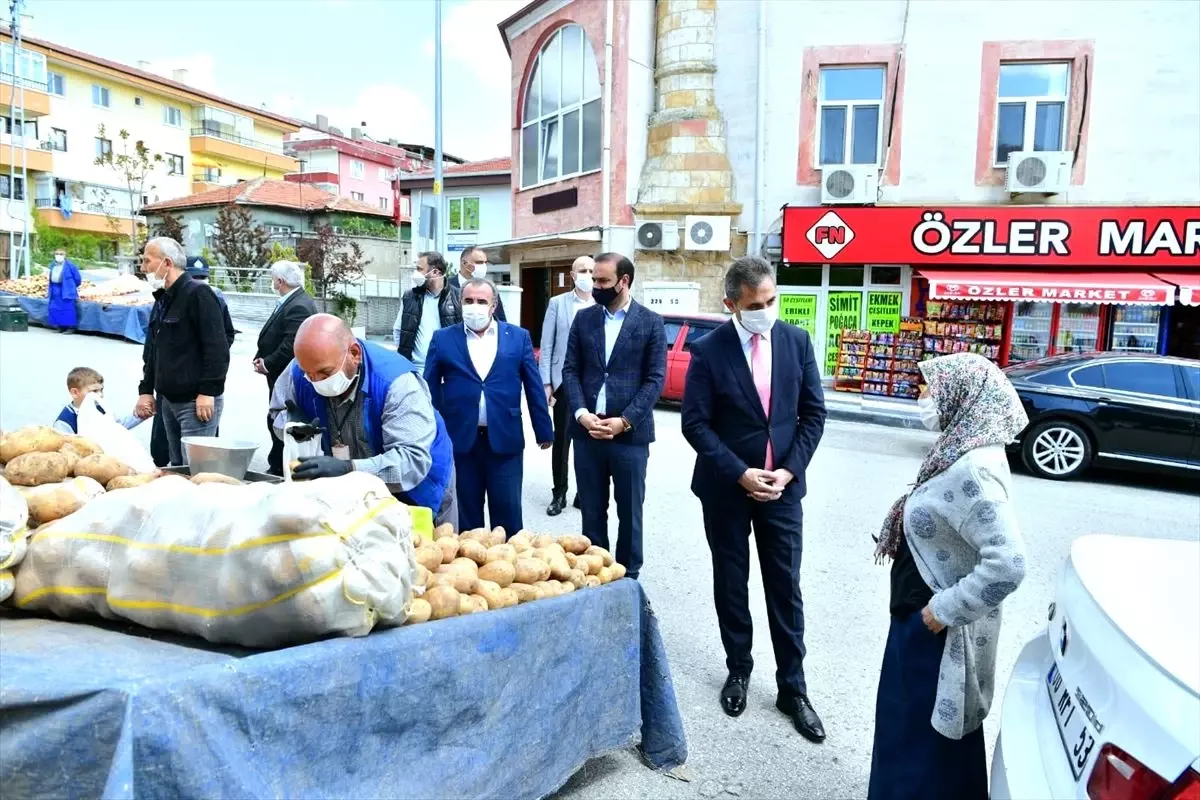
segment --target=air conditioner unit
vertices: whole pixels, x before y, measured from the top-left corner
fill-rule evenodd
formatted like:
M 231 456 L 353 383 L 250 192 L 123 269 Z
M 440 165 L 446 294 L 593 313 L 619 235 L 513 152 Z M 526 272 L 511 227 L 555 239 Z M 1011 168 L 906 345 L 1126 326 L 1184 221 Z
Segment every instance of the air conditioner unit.
M 877 203 L 878 168 L 874 166 L 847 165 L 822 167 L 821 198 L 822 204 L 830 205 L 845 204 L 873 204 Z
M 728 251 L 730 247 L 730 232 L 731 218 L 727 216 L 711 216 L 689 215 L 684 218 L 684 233 L 685 239 L 684 246 L 686 250 L 711 251 Z
M 660 250 L 673 251 L 679 249 L 679 230 L 676 222 L 672 220 L 666 221 L 639 221 L 636 226 L 636 247 L 640 250 Z
M 1010 153 L 1006 173 L 1006 189 L 1011 193 L 1032 193 L 1055 194 L 1065 192 L 1069 187 L 1074 154 L 1069 151 L 1020 151 Z

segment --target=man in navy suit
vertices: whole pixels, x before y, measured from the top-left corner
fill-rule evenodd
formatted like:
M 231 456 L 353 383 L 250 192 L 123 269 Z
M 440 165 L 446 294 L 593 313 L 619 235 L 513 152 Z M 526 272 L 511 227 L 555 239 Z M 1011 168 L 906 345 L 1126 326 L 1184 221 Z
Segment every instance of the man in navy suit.
M 702 503 L 706 535 L 712 555 L 715 603 L 729 674 L 721 695 L 722 708 L 732 717 L 744 712 L 753 660 L 751 656 L 752 624 L 748 606 L 749 538 L 753 527 L 765 591 L 771 639 L 777 667 L 777 708 L 791 718 L 799 733 L 816 743 L 825 740 L 824 728 L 808 697 L 803 668 L 805 653 L 803 603 L 799 585 L 802 545 L 802 499 L 806 492 L 805 471 L 823 435 L 826 412 L 815 353 L 806 331 L 779 321 L 773 267 L 758 257 L 744 257 L 734 262 L 725 276 L 725 304 L 735 317 L 692 345 L 682 411 L 682 433 L 697 453 L 691 489 Z
M 494 318 L 497 301 L 496 286 L 487 279 L 474 278 L 465 283 L 462 292 L 463 323 L 435 331 L 426 357 L 424 377 L 430 389 L 434 407 L 441 413 L 454 446 L 460 530 L 485 527 L 484 506 L 486 497 L 490 527 L 502 526 L 510 537 L 523 528 L 522 497 L 524 433 L 521 410 L 521 392 L 523 386 L 538 446 L 545 450 L 553 444 L 553 428 L 529 332 Z
M 627 568 L 627 576 L 637 578 L 642 564 L 642 516 L 649 445 L 655 439 L 653 411 L 664 385 L 666 368 L 666 344 L 663 318 L 633 300 L 630 293 L 634 277 L 634 264 L 618 253 L 604 253 L 595 259 L 592 296 L 595 304 L 578 312 L 570 330 L 562 382 L 577 424 L 571 430 L 576 443 L 575 470 L 581 506 L 583 534 L 599 546 L 609 549 L 608 521 L 609 485 L 613 485 L 619 521 L 615 559 Z

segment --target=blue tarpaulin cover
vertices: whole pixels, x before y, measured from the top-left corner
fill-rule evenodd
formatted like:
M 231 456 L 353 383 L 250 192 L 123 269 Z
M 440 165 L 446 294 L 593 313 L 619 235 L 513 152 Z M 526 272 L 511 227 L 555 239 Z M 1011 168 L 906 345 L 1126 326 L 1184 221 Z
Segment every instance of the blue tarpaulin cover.
M 78 330 L 99 333 L 121 337 L 140 344 L 145 342 L 152 305 L 132 306 L 110 305 L 84 301 L 77 301 Z M 41 325 L 47 325 L 48 309 L 48 299 L 18 296 L 18 302 L 31 321 Z
M 644 758 L 656 769 L 671 769 L 686 761 L 686 741 L 657 621 L 638 582 L 628 580 L 512 608 L 274 651 L 247 651 L 210 645 L 199 640 L 108 623 L 78 624 L 8 613 L 0 614 L 0 789 L 5 800 L 39 797 L 103 798 L 541 797 L 556 790 L 589 759 L 640 743 Z

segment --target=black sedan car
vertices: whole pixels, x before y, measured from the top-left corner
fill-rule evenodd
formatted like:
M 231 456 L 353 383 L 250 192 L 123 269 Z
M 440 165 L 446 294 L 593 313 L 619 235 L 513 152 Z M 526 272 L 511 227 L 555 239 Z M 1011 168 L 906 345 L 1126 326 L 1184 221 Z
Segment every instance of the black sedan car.
M 1115 353 L 1092 353 L 1059 356 L 1013 366 L 1005 370 L 1021 399 L 1031 422 L 1009 450 L 1019 453 L 1028 470 L 1041 477 L 1059 480 L 1074 479 L 1093 465 L 1138 470 L 1164 470 L 1195 476 L 1200 487 L 1200 360 Z

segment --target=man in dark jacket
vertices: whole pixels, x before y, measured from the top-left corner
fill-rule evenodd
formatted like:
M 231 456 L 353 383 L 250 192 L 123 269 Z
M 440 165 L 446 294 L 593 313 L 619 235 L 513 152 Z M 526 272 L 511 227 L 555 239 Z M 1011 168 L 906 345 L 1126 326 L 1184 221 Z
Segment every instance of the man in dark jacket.
M 144 420 L 155 414 L 155 391 L 159 394 L 163 409 L 163 418 L 172 465 L 187 464 L 182 437 L 215 435 L 222 411 L 224 386 L 229 364 L 229 348 L 224 328 L 222 311 L 215 294 L 206 286 L 193 280 L 185 271 L 186 260 L 182 245 L 168 237 L 158 237 L 147 243 L 142 257 L 142 270 L 153 289 L 165 289 L 162 314 L 148 334 L 144 350 L 144 371 L 135 413 Z
M 642 564 L 642 517 L 649 446 L 655 440 L 654 409 L 662 390 L 666 372 L 666 341 L 663 317 L 633 300 L 631 291 L 635 270 L 629 259 L 618 253 L 605 253 L 595 258 L 593 305 L 578 312 L 569 333 L 562 381 L 574 420 L 575 470 L 581 504 L 582 533 L 599 546 L 609 549 L 608 516 L 610 485 L 615 496 L 619 523 L 615 559 L 627 568 L 627 576 L 637 578 Z
M 471 279 L 485 279 L 488 274 L 488 259 L 486 253 L 479 247 L 470 247 L 462 251 L 460 258 L 459 272 L 449 280 L 450 284 L 461 291 Z M 494 319 L 501 323 L 507 321 L 502 300 L 497 294 L 495 306 Z
M 295 336 L 301 324 L 309 317 L 317 313 L 316 305 L 304 288 L 304 269 L 302 265 L 288 261 L 276 261 L 270 269 L 273 288 L 280 298 L 275 309 L 260 331 L 253 365 L 256 372 L 266 377 L 270 396 L 280 375 L 292 360 Z M 274 435 L 271 415 L 267 419 L 272 445 L 268 459 L 269 473 L 282 476 L 283 441 Z
M 434 250 L 420 254 L 413 276 L 413 287 L 402 296 L 400 312 L 395 320 L 393 332 L 398 353 L 412 362 L 419 372 L 423 373 L 427 353 L 434 332 L 442 328 L 463 323 L 460 291 L 449 283 L 446 276 L 446 264 L 442 255 Z

